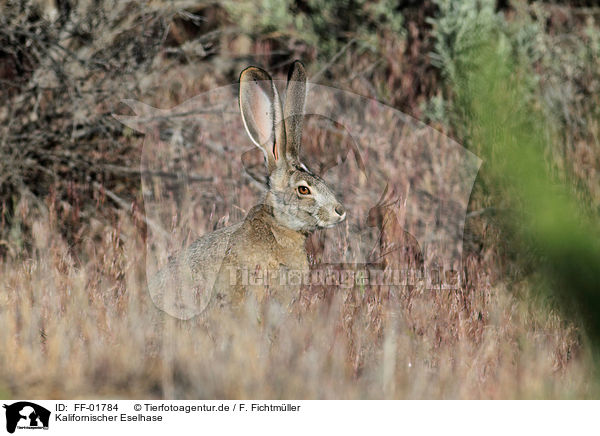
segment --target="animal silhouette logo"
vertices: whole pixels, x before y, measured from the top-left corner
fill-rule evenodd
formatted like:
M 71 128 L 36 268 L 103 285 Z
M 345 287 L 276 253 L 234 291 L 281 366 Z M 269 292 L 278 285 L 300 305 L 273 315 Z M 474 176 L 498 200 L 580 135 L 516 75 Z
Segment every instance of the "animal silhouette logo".
M 6 410 L 6 428 L 9 433 L 14 433 L 16 429 L 48 429 L 50 416 L 51 412 L 45 408 L 34 403 L 25 401 L 21 401 L 8 405 L 2 405 Z

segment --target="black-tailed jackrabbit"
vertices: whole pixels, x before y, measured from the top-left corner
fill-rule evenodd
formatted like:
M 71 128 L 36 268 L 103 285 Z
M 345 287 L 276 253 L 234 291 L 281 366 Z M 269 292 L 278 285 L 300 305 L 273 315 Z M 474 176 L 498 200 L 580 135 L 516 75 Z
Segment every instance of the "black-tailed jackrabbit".
M 240 75 L 239 102 L 243 123 L 253 143 L 262 150 L 268 176 L 266 193 L 262 202 L 251 209 L 244 221 L 201 237 L 160 271 L 150 285 L 151 294 L 167 299 L 166 293 L 180 293 L 181 298 L 171 299 L 173 305 L 197 304 L 198 298 L 204 301 L 203 306 L 213 304 L 238 307 L 248 294 L 252 294 L 260 303 L 268 295 L 282 304 L 288 304 L 295 296 L 301 276 L 309 271 L 305 242 L 308 235 L 317 229 L 335 226 L 346 218 L 346 211 L 327 184 L 299 161 L 299 149 L 301 142 L 306 90 L 306 74 L 302 64 L 296 60 L 289 71 L 284 106 L 282 106 L 277 90 L 269 74 L 257 67 L 246 68 Z M 290 283 L 290 274 L 294 274 L 293 284 Z

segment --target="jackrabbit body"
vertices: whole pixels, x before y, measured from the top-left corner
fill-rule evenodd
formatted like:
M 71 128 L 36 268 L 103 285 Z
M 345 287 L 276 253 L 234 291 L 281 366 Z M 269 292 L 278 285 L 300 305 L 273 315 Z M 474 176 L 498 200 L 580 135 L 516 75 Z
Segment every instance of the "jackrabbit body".
M 291 302 L 298 287 L 289 285 L 282 275 L 283 271 L 304 274 L 309 268 L 305 246 L 306 237 L 316 229 L 334 226 L 345 219 L 346 211 L 329 186 L 319 177 L 310 171 L 299 159 L 306 92 L 306 74 L 302 64 L 296 60 L 289 70 L 284 107 L 282 105 L 277 90 L 268 73 L 258 67 L 247 67 L 240 76 L 239 103 L 244 126 L 252 142 L 263 151 L 268 176 L 267 190 L 262 202 L 253 207 L 242 222 L 201 237 L 160 271 L 150 285 L 152 295 L 173 292 L 188 292 L 181 287 L 191 288 L 197 300 L 199 292 L 205 304 L 238 307 L 250 293 L 260 302 L 268 295 L 284 304 Z

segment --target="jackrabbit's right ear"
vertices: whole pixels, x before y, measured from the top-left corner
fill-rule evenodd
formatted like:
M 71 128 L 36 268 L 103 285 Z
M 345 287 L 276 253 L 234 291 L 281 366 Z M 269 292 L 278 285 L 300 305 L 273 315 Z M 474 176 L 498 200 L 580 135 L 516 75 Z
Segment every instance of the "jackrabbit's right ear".
M 278 93 L 268 73 L 258 67 L 247 67 L 240 75 L 239 103 L 243 122 L 247 132 L 251 139 L 264 153 L 268 172 L 271 173 L 279 163 L 283 161 L 281 150 L 285 149 L 285 129 L 282 117 L 282 108 Z
M 306 84 L 307 80 L 305 68 L 300 61 L 295 61 L 289 70 L 284 107 L 285 127 L 287 141 L 286 146 L 286 156 L 288 160 L 298 160 L 299 150 L 301 144 L 303 120 L 304 116 L 307 88 Z

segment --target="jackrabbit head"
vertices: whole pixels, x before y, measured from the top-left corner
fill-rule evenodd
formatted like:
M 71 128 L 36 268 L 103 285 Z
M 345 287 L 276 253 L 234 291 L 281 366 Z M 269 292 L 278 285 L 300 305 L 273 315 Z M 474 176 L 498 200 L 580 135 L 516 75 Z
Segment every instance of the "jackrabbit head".
M 243 122 L 247 132 L 254 144 L 263 151 L 268 176 L 265 203 L 272 208 L 276 221 L 283 226 L 298 232 L 309 233 L 319 228 L 331 227 L 343 221 L 347 215 L 345 209 L 326 182 L 307 168 L 299 159 L 299 153 L 302 137 L 302 128 L 307 86 L 304 66 L 296 60 L 289 71 L 284 106 L 282 106 L 277 89 L 268 73 L 258 67 L 247 67 L 240 75 L 239 101 Z

